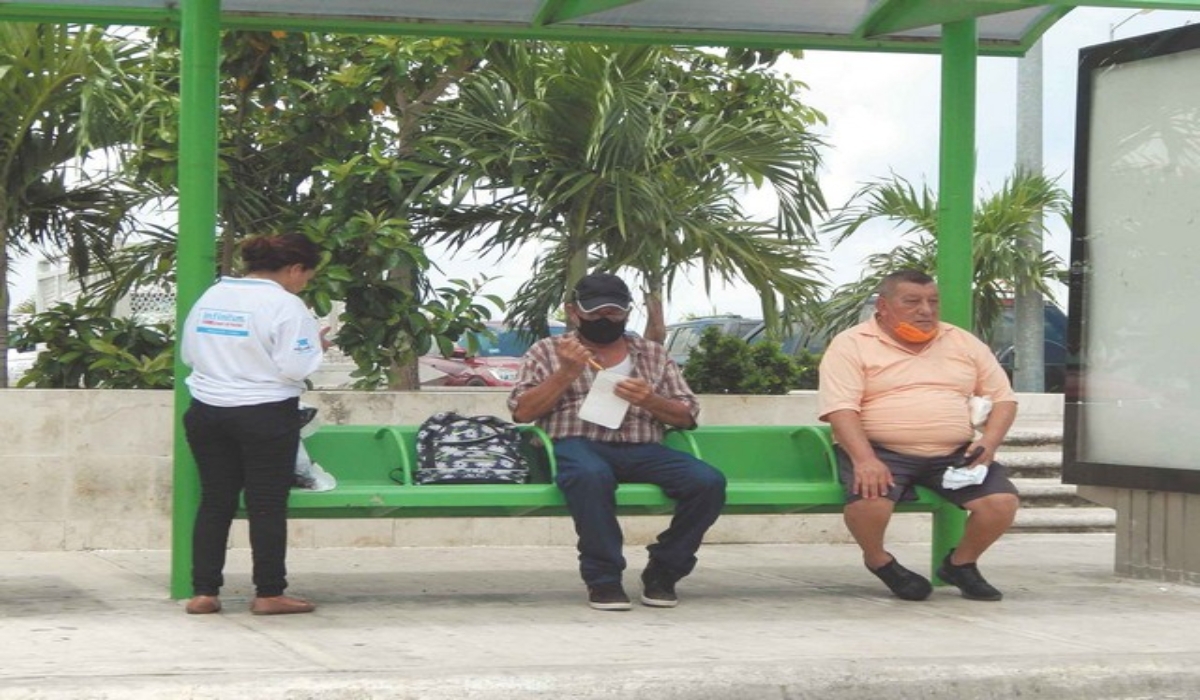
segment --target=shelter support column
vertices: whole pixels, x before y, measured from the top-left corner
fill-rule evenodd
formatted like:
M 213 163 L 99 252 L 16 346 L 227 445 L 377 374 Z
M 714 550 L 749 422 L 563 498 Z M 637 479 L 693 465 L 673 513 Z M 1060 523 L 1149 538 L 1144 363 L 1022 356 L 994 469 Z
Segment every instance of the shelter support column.
M 976 23 L 973 19 L 942 25 L 943 47 L 942 51 L 937 260 L 937 273 L 942 319 L 968 330 L 972 328 L 973 234 L 973 200 L 975 169 L 975 118 L 978 42 Z M 934 572 L 941 565 L 940 556 L 960 540 L 965 527 L 966 512 L 957 510 L 943 515 L 939 522 L 931 554 Z
M 942 319 L 968 330 L 972 328 L 973 235 L 973 198 L 975 171 L 975 115 L 977 71 L 977 36 L 974 19 L 942 26 L 943 38 L 939 175 L 937 263 Z
M 199 501 L 199 483 L 193 459 L 184 437 L 181 419 L 190 399 L 184 380 L 187 370 L 182 361 L 179 345 L 187 313 L 198 298 L 212 282 L 215 274 L 215 240 L 217 201 L 218 112 L 220 33 L 220 0 L 189 0 L 181 5 L 182 53 L 179 144 L 179 210 L 177 260 L 174 455 L 172 517 L 171 597 L 178 599 L 191 596 L 192 523 Z

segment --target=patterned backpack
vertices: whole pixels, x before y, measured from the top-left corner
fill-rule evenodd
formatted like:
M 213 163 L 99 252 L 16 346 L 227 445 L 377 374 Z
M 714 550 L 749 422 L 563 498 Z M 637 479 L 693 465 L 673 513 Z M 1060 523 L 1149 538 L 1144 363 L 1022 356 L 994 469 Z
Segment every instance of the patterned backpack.
M 416 439 L 417 469 L 414 479 L 416 484 L 481 483 L 502 483 L 516 484 L 528 482 L 529 469 L 522 455 L 520 434 L 514 425 L 494 416 L 464 416 L 454 412 L 442 412 L 433 415 L 424 421 L 419 428 Z

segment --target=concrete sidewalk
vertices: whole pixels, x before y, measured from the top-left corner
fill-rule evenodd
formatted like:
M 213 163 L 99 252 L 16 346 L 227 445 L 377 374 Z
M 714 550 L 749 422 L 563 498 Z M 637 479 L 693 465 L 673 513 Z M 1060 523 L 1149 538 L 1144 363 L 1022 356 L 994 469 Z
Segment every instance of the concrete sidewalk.
M 290 556 L 292 592 L 311 597 L 321 606 L 313 615 L 255 618 L 248 613 L 248 552 L 231 551 L 223 614 L 187 617 L 180 602 L 167 599 L 167 551 L 0 552 L 0 700 L 69 698 L 414 699 L 618 698 L 779 700 L 802 698 L 1191 698 L 1200 696 L 1200 588 L 1116 578 L 1112 573 L 1112 535 L 1019 535 L 1001 541 L 980 568 L 1007 596 L 1001 603 L 971 602 L 945 587 L 923 604 L 897 601 L 862 567 L 856 547 L 844 545 L 711 545 L 701 549 L 701 565 L 680 587 L 680 607 L 599 613 L 587 607 L 570 548 L 428 548 L 295 550 Z M 904 544 L 893 549 L 903 562 L 923 570 L 928 547 Z M 630 548 L 627 587 L 635 594 L 645 551 Z

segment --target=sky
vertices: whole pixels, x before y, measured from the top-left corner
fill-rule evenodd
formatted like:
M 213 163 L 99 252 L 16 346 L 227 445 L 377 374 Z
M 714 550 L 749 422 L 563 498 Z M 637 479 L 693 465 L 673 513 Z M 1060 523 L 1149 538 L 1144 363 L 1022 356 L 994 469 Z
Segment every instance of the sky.
M 803 58 L 781 64 L 780 68 L 808 85 L 802 101 L 826 114 L 828 124 L 818 130 L 826 145 L 819 177 L 827 203 L 835 210 L 865 183 L 896 173 L 918 186 L 928 184 L 936 191 L 938 167 L 940 60 L 937 56 L 806 51 Z M 1060 21 L 1044 35 L 1043 171 L 1071 192 L 1074 139 L 1076 63 L 1079 48 L 1199 22 L 1200 12 L 1079 8 Z M 984 58 L 979 59 L 976 126 L 977 160 L 976 195 L 997 191 L 1015 167 L 1017 58 Z M 434 275 L 434 283 L 449 278 L 492 277 L 484 291 L 506 297 L 519 287 L 532 270 L 537 251 L 528 248 L 503 258 L 461 252 L 455 259 L 437 250 L 430 253 L 442 270 Z M 757 293 L 744 286 L 720 287 L 705 295 L 698 272 L 672 288 L 666 309 L 668 323 L 699 314 L 728 313 L 757 318 L 761 312 Z M 828 280 L 833 286 L 858 279 L 866 256 L 895 247 L 902 240 L 896 231 L 880 225 L 827 253 Z M 28 259 L 16 262 L 11 277 L 14 303 L 32 297 L 36 288 L 35 262 Z M 1060 225 L 1045 241 L 1046 248 L 1068 260 L 1068 232 Z M 771 197 L 749 192 L 747 207 L 769 218 Z M 631 324 L 636 328 L 643 315 L 636 309 Z

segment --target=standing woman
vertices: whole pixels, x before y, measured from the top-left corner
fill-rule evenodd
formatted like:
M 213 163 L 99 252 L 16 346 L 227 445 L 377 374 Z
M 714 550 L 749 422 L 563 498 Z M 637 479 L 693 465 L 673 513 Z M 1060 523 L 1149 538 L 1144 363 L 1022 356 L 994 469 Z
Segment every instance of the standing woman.
M 324 342 L 316 319 L 297 295 L 313 277 L 321 255 L 317 245 L 300 233 L 246 239 L 240 249 L 246 272 L 243 278 L 224 278 L 204 293 L 189 314 L 182 334 L 182 359 L 193 370 L 186 381 L 193 399 L 183 418 L 188 443 L 198 466 L 202 492 L 193 532 L 193 597 L 185 606 L 189 614 L 218 613 L 229 530 L 243 490 L 248 514 L 255 594 L 250 612 L 265 615 L 311 612 L 316 606 L 307 600 L 283 595 L 286 586 L 287 504 L 299 443 L 298 398 L 305 389 L 304 380 L 320 366 Z

